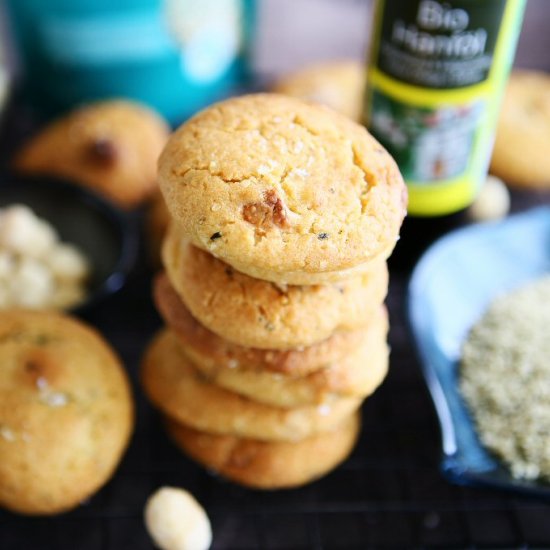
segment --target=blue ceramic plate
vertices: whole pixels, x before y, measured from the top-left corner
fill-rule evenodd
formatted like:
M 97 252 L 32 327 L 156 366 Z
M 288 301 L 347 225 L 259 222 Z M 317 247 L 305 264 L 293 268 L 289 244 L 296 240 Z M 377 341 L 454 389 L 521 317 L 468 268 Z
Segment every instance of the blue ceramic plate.
M 550 484 L 515 480 L 504 465 L 482 447 L 475 431 L 473 423 L 459 394 L 457 382 L 457 368 L 462 344 L 470 328 L 496 295 L 510 290 L 550 271 L 550 207 L 539 207 L 531 211 L 513 216 L 502 222 L 477 225 L 452 232 L 435 243 L 423 256 L 415 268 L 409 285 L 408 306 L 409 319 L 423 367 L 425 377 L 435 405 L 441 428 L 443 453 L 442 468 L 446 476 L 454 482 L 491 486 L 531 493 L 550 497 Z

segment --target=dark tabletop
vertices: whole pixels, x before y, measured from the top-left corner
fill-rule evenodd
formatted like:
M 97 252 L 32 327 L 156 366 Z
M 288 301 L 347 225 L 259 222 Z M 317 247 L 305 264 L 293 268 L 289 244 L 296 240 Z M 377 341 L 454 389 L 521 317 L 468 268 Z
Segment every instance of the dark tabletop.
M 73 512 L 55 518 L 31 519 L 0 512 L 0 549 L 5 550 L 137 550 L 152 548 L 142 518 L 144 502 L 153 490 L 162 485 L 182 486 L 191 491 L 205 507 L 212 521 L 214 537 L 213 549 L 444 548 L 550 548 L 550 505 L 537 500 L 498 492 L 450 485 L 439 472 L 440 444 L 437 422 L 406 327 L 404 309 L 407 274 L 393 271 L 388 302 L 391 318 L 390 342 L 392 351 L 390 373 L 383 385 L 363 406 L 363 428 L 358 445 L 349 459 L 324 479 L 297 490 L 262 492 L 247 490 L 213 476 L 184 457 L 167 439 L 158 416 L 146 402 L 136 382 L 134 389 L 138 406 L 137 427 L 129 450 L 114 478 L 94 497 Z M 122 356 L 135 382 L 140 357 L 147 341 L 161 324 L 149 298 L 150 272 L 142 266 L 125 289 L 87 319 L 99 328 Z

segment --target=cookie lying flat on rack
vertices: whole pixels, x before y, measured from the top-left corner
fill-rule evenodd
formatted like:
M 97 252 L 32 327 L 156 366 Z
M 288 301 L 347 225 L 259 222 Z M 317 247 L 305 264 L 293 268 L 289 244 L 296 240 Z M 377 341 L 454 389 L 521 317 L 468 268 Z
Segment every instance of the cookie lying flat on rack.
M 9 311 L 0 316 L 0 488 L 0 505 L 14 511 L 26 514 L 55 514 L 75 507 L 95 492 L 111 477 L 128 443 L 133 424 L 133 404 L 128 381 L 120 362 L 106 343 L 95 331 L 68 317 L 51 313 Z
M 169 209 L 181 233 L 194 244 L 250 276 L 283 284 L 317 284 L 343 279 L 370 268 L 372 260 L 386 258 L 394 248 L 406 209 L 406 187 L 393 159 L 363 127 L 327 108 L 284 96 L 272 94 L 258 94 L 235 98 L 217 104 L 193 117 L 172 135 L 159 160 L 159 183 Z
M 177 445 L 194 459 L 209 469 L 229 479 L 250 487 L 266 489 L 278 489 L 300 486 L 322 476 L 346 459 L 355 444 L 360 429 L 360 415 L 356 413 L 346 418 L 335 429 L 295 442 L 269 442 L 243 438 L 227 435 L 216 435 L 198 431 L 173 421 L 167 423 L 169 434 Z
M 303 286 L 279 285 L 247 276 L 235 270 L 227 264 L 182 240 L 172 226 L 163 245 L 163 258 L 167 274 L 186 306 L 198 320 L 209 329 L 229 341 L 244 346 L 268 349 L 287 349 L 315 344 L 329 337 L 336 331 L 352 330 L 366 326 L 385 298 L 388 286 L 388 271 L 385 262 L 376 262 L 368 273 L 336 283 Z

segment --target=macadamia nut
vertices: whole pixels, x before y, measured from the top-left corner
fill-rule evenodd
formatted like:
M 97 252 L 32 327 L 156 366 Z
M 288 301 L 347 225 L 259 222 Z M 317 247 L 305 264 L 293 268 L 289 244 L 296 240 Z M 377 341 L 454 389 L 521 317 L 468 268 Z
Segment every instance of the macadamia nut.
M 508 214 L 510 207 L 510 196 L 507 187 L 499 178 L 489 175 L 486 180 L 473 204 L 469 207 L 468 212 L 469 217 L 474 221 L 485 221 L 501 219 Z
M 72 280 L 81 281 L 87 277 L 89 270 L 88 264 L 82 255 L 74 246 L 61 243 L 51 252 L 47 259 L 47 263 L 51 270 L 54 276 L 60 280 Z
M 156 491 L 147 501 L 145 509 L 145 524 L 150 535 L 157 546 L 163 550 L 206 550 L 210 547 L 212 540 L 212 534 L 209 520 L 204 510 L 190 493 L 182 489 L 167 487 L 163 487 Z
M 12 277 L 8 284 L 15 304 L 31 308 L 39 307 L 43 304 L 47 302 L 54 289 L 54 282 L 51 274 L 44 264 L 31 257 L 22 257 L 17 264 Z
M 36 216 L 30 208 L 22 205 L 14 205 L 0 210 L 0 308 L 23 307 L 36 309 L 51 308 L 67 309 L 81 302 L 85 296 L 85 283 L 90 271 L 88 261 L 75 246 L 60 242 L 56 231 L 50 224 Z
M 22 205 L 15 205 L 3 210 L 0 216 L 0 247 L 10 252 L 28 256 L 35 258 L 43 258 L 53 247 L 58 238 L 56 232 L 50 225 L 36 217 L 30 208 Z

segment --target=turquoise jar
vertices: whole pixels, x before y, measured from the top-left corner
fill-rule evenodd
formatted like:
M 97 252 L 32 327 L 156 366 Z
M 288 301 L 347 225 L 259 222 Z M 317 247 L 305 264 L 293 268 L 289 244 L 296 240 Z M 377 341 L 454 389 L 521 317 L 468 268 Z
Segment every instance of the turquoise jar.
M 145 102 L 176 124 L 208 104 L 230 93 L 247 75 L 248 54 L 255 20 L 255 0 L 8 0 L 8 12 L 18 53 L 24 69 L 24 87 L 33 101 L 53 113 L 61 111 L 83 102 L 110 97 L 126 97 Z

